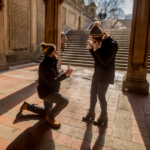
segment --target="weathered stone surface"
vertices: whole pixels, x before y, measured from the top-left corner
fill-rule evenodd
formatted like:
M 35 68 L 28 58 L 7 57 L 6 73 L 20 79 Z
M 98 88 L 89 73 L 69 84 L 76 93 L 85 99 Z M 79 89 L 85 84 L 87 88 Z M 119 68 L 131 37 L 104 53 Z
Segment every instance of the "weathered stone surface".
M 146 115 L 150 115 L 150 108 L 144 107 L 144 111 Z
M 57 144 L 51 141 L 46 140 L 33 136 L 30 137 L 30 138 L 23 143 L 23 147 L 29 150 L 35 150 L 33 149 L 40 150 L 73 150 L 70 148 L 68 148 L 64 146 Z
M 21 131 L 14 128 L 9 127 L 2 124 L 0 124 L 0 138 L 4 139 L 11 142 L 15 139 L 17 138 L 15 137 L 18 137 L 22 132 Z
M 126 141 L 121 139 L 115 138 L 114 137 L 113 142 L 112 149 L 119 150 L 146 150 L 146 147 L 142 145 L 135 143 L 134 143 L 130 141 Z
M 142 101 L 144 109 L 145 108 L 149 108 L 150 110 L 150 100 L 148 99 L 146 99 Z
M 146 122 L 138 121 L 136 125 L 136 121 L 132 121 L 132 113 L 129 108 L 130 104 L 127 97 L 123 95 L 123 93 L 113 90 L 109 90 L 109 93 L 107 93 L 107 99 L 110 95 L 110 97 L 118 98 L 119 94 L 121 95 L 121 100 L 120 97 L 118 103 L 121 106 L 115 111 L 108 109 L 109 117 L 115 121 L 109 120 L 108 127 L 107 131 L 111 131 L 111 134 L 105 133 L 103 131 L 100 135 L 98 132 L 98 128 L 92 125 L 92 122 L 82 124 L 81 118 L 82 118 L 78 110 L 75 114 L 80 116 L 77 119 L 77 123 L 73 124 L 69 123 L 62 123 L 60 130 L 51 131 L 54 133 L 50 135 L 51 132 L 49 132 L 50 128 L 48 124 L 45 123 L 45 117 L 37 117 L 40 115 L 34 115 L 29 112 L 23 112 L 21 116 L 17 117 L 19 123 L 21 128 L 26 129 L 26 122 L 32 124 L 39 129 L 41 129 L 38 134 L 38 130 L 29 130 L 33 132 L 20 131 L 16 129 L 4 125 L 0 125 L 0 138 L 4 139 L 14 144 L 29 150 L 71 150 L 70 148 L 63 146 L 64 144 L 60 141 L 64 139 L 59 136 L 65 137 L 66 136 L 71 139 L 75 140 L 71 142 L 75 144 L 73 145 L 78 145 L 78 150 L 88 150 L 86 149 L 81 149 L 80 144 L 89 144 L 94 145 L 95 144 L 101 146 L 106 147 L 106 149 L 115 150 L 149 150 L 149 146 L 147 148 L 143 145 L 132 142 L 132 126 L 138 126 L 135 129 L 140 125 L 141 128 L 146 128 Z M 90 105 L 89 98 L 86 98 L 86 93 L 89 93 L 91 91 L 84 89 L 86 88 L 81 89 L 73 84 L 80 85 L 82 84 L 77 82 L 82 81 L 83 85 L 88 85 L 88 83 L 82 79 L 76 78 L 77 79 L 72 79 L 68 80 L 72 83 L 72 86 L 67 86 L 61 85 L 61 92 L 66 94 L 75 93 L 71 97 L 75 99 L 81 94 L 83 93 L 85 97 L 84 99 L 80 99 L 79 105 L 81 105 L 81 100 L 83 105 Z M 5 116 L 7 116 L 14 120 L 19 111 L 17 106 L 19 104 L 13 105 L 16 107 L 11 108 L 7 108 L 8 103 L 4 103 L 2 104 L 7 104 L 0 108 L 0 115 L 4 115 L 0 119 L 1 123 L 5 124 Z M 40 103 L 37 94 L 31 95 L 27 100 L 27 101 L 39 104 L 41 105 L 43 103 Z M 16 91 L 29 86 L 28 79 L 27 82 L 23 82 L 26 84 L 20 84 L 20 82 L 13 88 L 16 88 Z M 68 107 L 77 109 L 81 111 L 82 107 L 78 106 L 77 100 L 75 107 L 72 100 Z M 18 94 L 14 95 L 16 96 L 15 100 L 11 102 L 12 104 L 18 100 L 23 97 L 25 99 L 26 94 L 30 89 L 23 93 L 22 92 L 23 96 L 17 97 Z M 73 121 L 75 116 L 67 115 L 66 116 L 64 112 L 59 114 L 67 119 L 72 118 Z M 25 72 L 29 73 L 31 72 L 24 69 L 19 69 L 18 73 L 24 75 Z M 148 113 L 146 116 L 149 133 L 150 133 L 149 117 Z M 97 104 L 97 109 L 96 114 L 99 115 L 99 101 Z M 142 108 L 136 111 L 135 117 L 138 117 L 138 113 Z M 139 98 L 142 100 L 148 100 L 142 96 Z M 53 136 L 52 139 L 55 139 L 55 141 L 51 142 L 51 136 Z M 85 112 L 87 107 L 83 108 L 83 113 Z M 3 97 L 4 96 L 3 91 L 0 91 Z M 144 109 L 148 111 L 148 107 L 144 107 Z M 8 92 L 12 92 L 13 87 L 9 87 L 12 89 Z M 111 101 L 112 106 L 113 105 L 113 101 Z M 24 78 L 21 76 L 21 80 Z M 114 100 L 115 105 L 117 105 L 115 101 Z M 3 90 L 8 94 L 7 91 Z M 128 95 L 129 97 L 133 94 Z M 8 102 L 10 100 L 8 97 Z M 28 69 L 32 70 L 31 68 Z M 126 106 L 122 105 L 128 105 Z
M 11 109 L 9 110 L 2 115 L 4 115 L 15 119 L 18 113 L 18 111 L 14 109 Z
M 119 100 L 118 109 L 126 111 L 131 111 L 131 107 L 129 102 L 129 98 L 128 100 L 127 96 L 120 95 Z
M 148 126 L 148 127 L 149 137 L 150 135 L 150 126 Z
M 10 109 L 6 107 L 1 107 L 0 110 L 0 115 L 2 115 L 8 112 Z
M 132 138 L 132 136 L 131 132 L 128 132 L 132 130 L 127 129 L 129 130 L 128 131 L 127 133 L 126 131 L 122 129 L 114 128 L 113 133 L 113 137 L 119 138 L 125 140 L 129 140 L 129 142 Z
M 150 115 L 146 115 L 146 121 L 148 125 L 149 127 L 150 125 Z
M 113 137 L 119 138 L 121 139 L 130 141 L 132 138 L 131 125 L 132 127 L 131 119 L 131 115 L 130 111 L 126 111 L 129 109 L 125 109 L 130 107 L 127 107 L 125 108 L 124 106 L 125 110 L 117 110 L 117 113 L 115 122 L 113 130 Z M 121 105 L 125 102 L 127 106 L 128 104 L 126 100 L 126 98 L 123 103 L 122 100 L 122 99 L 120 100 L 122 104 Z
M 129 111 L 117 110 L 117 113 L 116 118 L 121 121 L 123 120 L 130 121 L 131 119 L 131 113 Z

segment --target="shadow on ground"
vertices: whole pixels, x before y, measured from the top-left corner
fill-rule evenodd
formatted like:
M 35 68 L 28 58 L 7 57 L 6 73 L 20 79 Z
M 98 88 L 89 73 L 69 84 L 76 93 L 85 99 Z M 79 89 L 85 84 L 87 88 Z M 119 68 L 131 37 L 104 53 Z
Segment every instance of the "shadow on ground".
M 55 136 L 53 130 L 57 130 L 60 128 L 55 128 L 51 127 L 48 123 L 45 122 L 44 116 L 31 114 L 32 115 L 23 115 L 20 111 L 17 115 L 15 121 L 14 119 L 14 124 L 18 122 L 22 122 L 32 120 L 39 120 L 36 124 L 22 132 L 6 149 L 7 150 L 32 150 L 36 149 L 37 150 L 55 150 L 55 145 L 53 136 Z

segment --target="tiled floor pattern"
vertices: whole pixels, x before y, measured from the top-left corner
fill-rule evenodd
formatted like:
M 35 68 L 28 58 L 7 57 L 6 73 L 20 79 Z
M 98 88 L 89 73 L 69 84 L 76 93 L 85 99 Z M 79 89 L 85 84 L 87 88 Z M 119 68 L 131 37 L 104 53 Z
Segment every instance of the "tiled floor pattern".
M 150 150 L 150 96 L 138 95 L 127 93 L 123 93 L 121 90 L 121 85 L 125 72 L 116 71 L 115 84 L 110 86 L 106 96 L 108 104 L 108 117 L 109 119 L 108 126 L 104 125 L 100 127 L 93 126 L 91 122 L 85 123 L 81 121 L 82 117 L 86 114 L 89 107 L 91 77 L 92 79 L 93 69 L 87 68 L 73 67 L 74 71 L 72 77 L 62 82 L 60 92 L 61 93 L 69 98 L 69 105 L 56 117 L 62 124 L 61 128 L 57 130 L 52 129 L 44 120 L 44 116 L 42 116 L 26 111 L 22 113 L 19 113 L 19 108 L 25 100 L 31 103 L 43 106 L 43 101 L 39 99 L 36 91 L 38 74 L 38 65 L 34 63 L 30 64 L 13 67 L 8 71 L 0 73 L 0 139 L 0 150 L 76 150 Z M 96 118 L 98 118 L 100 114 L 100 105 L 97 101 L 96 110 Z M 61 66 L 65 70 L 68 66 Z M 150 82 L 150 74 L 148 74 L 148 79 Z

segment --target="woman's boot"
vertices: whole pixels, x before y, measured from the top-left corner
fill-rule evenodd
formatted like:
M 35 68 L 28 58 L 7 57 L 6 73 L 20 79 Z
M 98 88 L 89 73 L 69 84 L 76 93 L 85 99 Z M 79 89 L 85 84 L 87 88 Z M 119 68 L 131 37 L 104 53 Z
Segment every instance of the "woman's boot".
M 99 126 L 103 124 L 107 124 L 108 122 L 108 120 L 107 113 L 102 113 L 98 119 L 98 120 L 93 122 L 94 125 Z
M 86 116 L 82 118 L 82 121 L 86 121 L 85 122 L 90 120 L 94 120 L 95 118 L 95 108 L 90 108 L 89 111 Z

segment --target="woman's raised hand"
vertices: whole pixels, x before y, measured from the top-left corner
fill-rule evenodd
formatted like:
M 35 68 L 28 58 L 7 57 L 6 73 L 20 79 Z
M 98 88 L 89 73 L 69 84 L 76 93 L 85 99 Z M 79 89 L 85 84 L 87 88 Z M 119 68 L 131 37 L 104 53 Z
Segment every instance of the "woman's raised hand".
M 93 50 L 95 51 L 100 48 L 101 48 L 101 44 L 103 43 L 97 41 L 95 42 L 93 42 Z
M 93 47 L 93 42 L 90 40 L 88 40 L 88 44 L 87 48 L 90 49 L 94 48 Z

